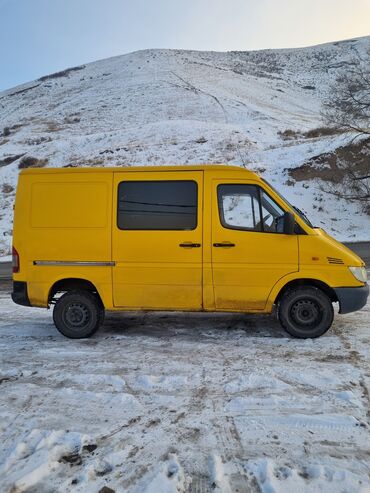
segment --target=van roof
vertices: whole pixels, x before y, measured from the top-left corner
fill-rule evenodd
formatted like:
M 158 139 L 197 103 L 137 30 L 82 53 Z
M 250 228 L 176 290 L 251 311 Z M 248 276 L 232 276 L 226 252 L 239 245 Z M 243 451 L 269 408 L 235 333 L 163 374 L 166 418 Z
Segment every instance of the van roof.
M 24 169 L 20 172 L 23 174 L 41 174 L 68 173 L 72 172 L 75 173 L 102 172 L 101 173 L 122 171 L 126 172 L 143 171 L 196 171 L 203 170 L 201 171 L 218 170 L 216 171 L 224 170 L 229 172 L 234 171 L 242 172 L 248 174 L 250 178 L 258 176 L 255 173 L 245 168 L 233 165 L 217 164 L 198 164 L 194 165 L 186 164 L 187 165 L 159 166 L 151 166 L 113 167 L 72 167 L 52 168 L 54 167 L 46 168 L 34 168 Z

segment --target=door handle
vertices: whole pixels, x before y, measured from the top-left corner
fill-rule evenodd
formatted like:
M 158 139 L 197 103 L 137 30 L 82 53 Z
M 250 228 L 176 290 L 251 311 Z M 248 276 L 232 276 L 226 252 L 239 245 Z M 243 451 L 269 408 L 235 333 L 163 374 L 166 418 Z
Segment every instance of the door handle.
M 226 248 L 235 247 L 235 244 L 230 242 L 222 242 L 220 243 L 213 243 L 214 248 L 215 247 L 219 247 Z
M 185 243 L 180 243 L 179 246 L 183 248 L 200 248 L 201 246 L 201 244 L 200 243 L 184 242 Z

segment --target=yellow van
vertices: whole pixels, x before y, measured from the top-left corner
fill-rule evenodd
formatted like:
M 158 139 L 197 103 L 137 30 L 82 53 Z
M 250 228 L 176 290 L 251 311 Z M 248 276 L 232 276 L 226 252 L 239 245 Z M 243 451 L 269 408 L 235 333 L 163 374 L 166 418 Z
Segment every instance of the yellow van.
M 15 206 L 13 260 L 13 301 L 21 305 L 47 308 L 54 304 L 53 317 L 57 329 L 68 338 L 90 337 L 103 322 L 105 310 L 171 310 L 270 313 L 275 309 L 282 326 L 293 336 L 301 338 L 317 337 L 328 331 L 333 319 L 333 302 L 339 302 L 339 313 L 346 313 L 360 309 L 365 305 L 369 291 L 364 263 L 358 256 L 318 228 L 313 227 L 304 214 L 290 204 L 268 183 L 253 172 L 237 167 L 217 165 L 160 167 L 29 169 L 20 173 Z

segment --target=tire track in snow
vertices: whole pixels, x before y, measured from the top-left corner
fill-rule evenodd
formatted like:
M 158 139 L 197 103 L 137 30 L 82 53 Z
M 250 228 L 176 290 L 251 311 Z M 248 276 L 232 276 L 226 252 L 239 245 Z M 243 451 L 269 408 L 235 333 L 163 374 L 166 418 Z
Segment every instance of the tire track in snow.
M 340 339 L 349 356 L 349 359 L 353 367 L 355 367 L 359 372 L 363 374 L 364 368 L 363 367 L 363 358 L 361 354 L 353 348 L 349 338 L 345 330 L 340 328 L 334 327 L 332 329 Z M 362 391 L 360 398 L 364 404 L 364 408 L 366 411 L 364 418 L 368 427 L 370 427 L 370 393 L 365 380 L 364 375 L 362 375 L 358 380 L 359 385 Z
M 227 471 L 225 479 L 232 492 L 245 493 L 253 493 L 257 489 L 252 477 L 247 474 L 242 464 L 242 460 L 245 453 L 242 444 L 241 439 L 237 430 L 233 417 L 225 414 L 225 403 L 229 397 L 225 389 L 224 383 L 227 379 L 230 367 L 230 361 L 219 348 L 218 351 L 222 360 L 222 372 L 221 387 L 223 390 L 222 394 L 215 404 L 215 410 L 218 417 L 214 424 L 214 426 L 218 448 L 217 452 L 219 452 L 223 464 L 227 466 Z

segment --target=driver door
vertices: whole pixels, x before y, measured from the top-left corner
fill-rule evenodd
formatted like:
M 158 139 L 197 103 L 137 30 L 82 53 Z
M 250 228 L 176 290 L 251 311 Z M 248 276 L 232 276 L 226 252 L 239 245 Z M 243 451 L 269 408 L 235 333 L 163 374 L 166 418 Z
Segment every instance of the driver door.
M 275 283 L 284 276 L 298 270 L 298 240 L 297 235 L 288 235 L 276 232 L 276 219 L 285 212 L 259 185 L 248 182 L 214 180 L 212 184 L 212 263 L 215 303 L 217 309 L 234 311 L 263 310 L 266 304 L 270 292 Z

